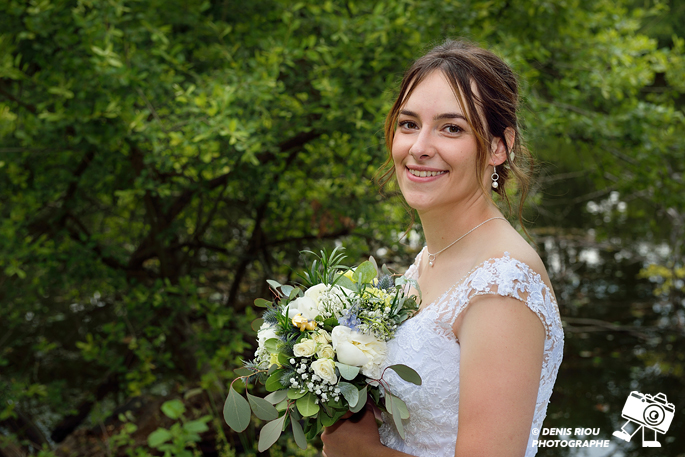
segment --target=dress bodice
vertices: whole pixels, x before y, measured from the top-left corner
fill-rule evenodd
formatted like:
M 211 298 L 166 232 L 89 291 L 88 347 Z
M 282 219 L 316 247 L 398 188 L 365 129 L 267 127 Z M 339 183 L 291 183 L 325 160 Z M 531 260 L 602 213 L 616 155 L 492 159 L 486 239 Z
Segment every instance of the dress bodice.
M 563 332 L 558 309 L 554 296 L 538 274 L 526 264 L 505 253 L 503 257 L 489 259 L 470 272 L 464 279 L 399 327 L 394 338 L 388 342 L 388 356 L 384 366 L 400 363 L 417 370 L 422 379 L 421 387 L 405 382 L 390 369 L 383 374 L 391 392 L 406 403 L 411 417 L 404 421 L 405 439 L 400 438 L 391 418 L 386 417 L 379 431 L 383 445 L 419 457 L 454 456 L 458 426 L 460 346 L 452 328 L 456 319 L 475 295 L 496 294 L 515 298 L 526 304 L 542 321 L 546 333 L 542 368 L 532 428 L 541 428 L 562 358 L 563 346 Z M 404 274 L 408 278 L 417 279 L 419 254 L 417 260 Z M 534 456 L 538 449 L 531 444 L 536 437 L 530 433 L 525 456 Z

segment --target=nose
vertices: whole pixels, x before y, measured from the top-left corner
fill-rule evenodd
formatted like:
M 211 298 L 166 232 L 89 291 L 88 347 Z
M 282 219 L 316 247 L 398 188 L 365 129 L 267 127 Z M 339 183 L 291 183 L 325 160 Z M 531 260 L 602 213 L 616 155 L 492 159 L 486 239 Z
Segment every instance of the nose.
M 425 160 L 431 158 L 435 153 L 435 148 L 432 143 L 431 134 L 429 129 L 421 129 L 416 136 L 414 142 L 409 150 L 409 154 L 416 160 Z

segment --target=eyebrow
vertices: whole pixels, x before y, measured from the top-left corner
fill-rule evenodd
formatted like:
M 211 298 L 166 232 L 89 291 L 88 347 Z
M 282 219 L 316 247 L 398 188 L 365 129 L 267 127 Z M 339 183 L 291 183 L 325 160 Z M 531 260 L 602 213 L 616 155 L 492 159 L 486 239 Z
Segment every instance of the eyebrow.
M 451 119 L 459 118 L 465 120 L 467 120 L 465 116 L 459 113 L 443 113 L 435 116 L 432 120 Z M 400 114 L 412 117 L 419 118 L 419 117 L 415 112 L 407 110 L 401 110 L 399 114 Z

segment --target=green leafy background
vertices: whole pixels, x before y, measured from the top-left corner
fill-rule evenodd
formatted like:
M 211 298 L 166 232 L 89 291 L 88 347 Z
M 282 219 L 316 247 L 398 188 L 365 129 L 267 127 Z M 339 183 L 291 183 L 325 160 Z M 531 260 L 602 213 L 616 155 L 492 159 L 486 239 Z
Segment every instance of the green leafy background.
M 307 260 L 299 251 L 345 244 L 350 264 L 372 255 L 402 272 L 422 245 L 418 228 L 400 241 L 411 220 L 396 194 L 380 195 L 372 179 L 385 158 L 381 125 L 403 71 L 415 57 L 447 37 L 465 37 L 493 49 L 513 66 L 522 79 L 527 142 L 541 164 L 527 211 L 528 227 L 551 271 L 568 334 L 565 359 L 546 423 L 551 427 L 600 427 L 608 440 L 629 390 L 665 391 L 677 408 L 672 430 L 685 428 L 684 311 L 685 169 L 685 5 L 675 0 L 501 0 L 261 1 L 205 0 L 0 0 L 0 456 L 127 455 L 257 455 L 258 418 L 239 436 L 223 423 L 222 406 L 235 370 L 255 349 L 253 299 L 269 296 L 265 278 L 291 282 Z M 286 432 L 270 455 L 317 455 L 317 443 L 300 452 Z M 684 455 L 685 441 L 674 433 L 664 439 L 663 455 Z M 626 455 L 639 455 L 640 446 L 616 443 Z M 549 449 L 540 455 L 567 455 L 569 449 Z M 582 260 L 593 251 L 600 263 Z

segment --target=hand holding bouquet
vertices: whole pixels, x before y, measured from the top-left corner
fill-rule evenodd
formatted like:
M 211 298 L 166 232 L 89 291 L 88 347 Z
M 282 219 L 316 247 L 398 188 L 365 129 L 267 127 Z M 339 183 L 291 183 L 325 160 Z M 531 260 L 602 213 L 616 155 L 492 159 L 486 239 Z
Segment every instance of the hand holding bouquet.
M 234 390 L 232 382 L 224 409 L 225 420 L 234 431 L 242 432 L 249 424 L 251 411 L 260 419 L 267 421 L 260 434 L 258 446 L 260 453 L 273 445 L 286 427 L 290 424 L 296 444 L 304 450 L 308 440 L 320 434 L 323 427 L 332 425 L 348 411 L 359 413 L 369 399 L 381 410 L 391 415 L 400 434 L 404 436 L 402 420 L 410 417 L 405 403 L 388 391 L 381 369 L 386 356 L 386 342 L 392 338 L 397 327 L 418 309 L 417 297 L 405 294 L 405 285 L 411 282 L 418 291 L 417 283 L 400 276 L 393 278 L 385 266 L 380 274 L 373 258 L 352 270 L 339 264 L 344 257 L 337 248 L 329 255 L 323 252 L 316 259 L 302 277 L 306 290 L 268 280 L 275 297 L 272 301 L 257 298 L 255 305 L 266 308 L 262 318 L 255 321 L 252 326 L 258 331 L 258 347 L 253 360 L 237 371 L 245 382 L 260 381 L 271 394 L 262 399 L 247 393 L 247 400 Z M 393 365 L 386 368 L 393 370 L 406 381 L 421 385 L 421 378 L 414 370 L 404 365 Z

